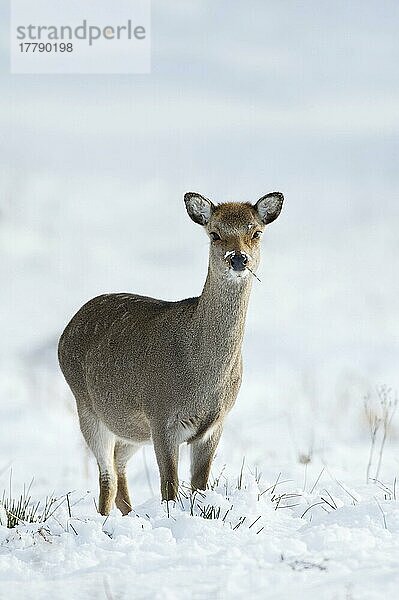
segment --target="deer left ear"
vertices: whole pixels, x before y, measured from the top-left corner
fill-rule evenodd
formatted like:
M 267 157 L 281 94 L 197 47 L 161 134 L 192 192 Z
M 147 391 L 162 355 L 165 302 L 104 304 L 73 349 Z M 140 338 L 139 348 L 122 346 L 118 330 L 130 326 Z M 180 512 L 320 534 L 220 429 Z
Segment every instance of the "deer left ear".
M 254 207 L 257 212 L 259 217 L 264 224 L 268 224 L 275 220 L 279 215 L 281 211 L 284 199 L 283 193 L 277 192 L 273 192 L 264 196 L 258 200 Z

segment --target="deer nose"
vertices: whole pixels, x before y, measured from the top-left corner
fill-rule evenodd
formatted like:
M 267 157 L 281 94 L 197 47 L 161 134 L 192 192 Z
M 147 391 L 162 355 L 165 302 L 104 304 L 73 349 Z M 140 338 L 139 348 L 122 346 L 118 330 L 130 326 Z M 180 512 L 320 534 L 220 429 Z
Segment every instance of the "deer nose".
M 247 262 L 248 262 L 248 258 L 246 254 L 239 252 L 235 252 L 232 255 L 230 260 L 231 266 L 235 271 L 241 271 L 245 270 Z

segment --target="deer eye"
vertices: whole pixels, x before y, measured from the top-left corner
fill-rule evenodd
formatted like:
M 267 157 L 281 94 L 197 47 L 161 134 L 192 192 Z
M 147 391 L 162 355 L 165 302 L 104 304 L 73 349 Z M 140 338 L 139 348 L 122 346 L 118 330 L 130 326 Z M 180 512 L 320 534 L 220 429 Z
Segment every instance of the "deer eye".
M 258 230 L 256 231 L 255 231 L 252 237 L 252 239 L 259 239 L 261 237 L 262 233 L 262 231 Z
M 216 241 L 221 240 L 221 238 L 219 234 L 215 232 L 211 232 L 210 235 L 210 237 L 212 241 Z

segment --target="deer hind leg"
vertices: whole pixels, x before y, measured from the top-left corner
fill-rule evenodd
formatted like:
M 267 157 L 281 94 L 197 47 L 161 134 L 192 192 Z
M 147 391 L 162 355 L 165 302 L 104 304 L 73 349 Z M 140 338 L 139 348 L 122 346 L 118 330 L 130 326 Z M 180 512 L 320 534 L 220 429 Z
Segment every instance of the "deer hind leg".
M 98 507 L 98 511 L 103 515 L 108 515 L 113 507 L 117 491 L 117 480 L 114 463 L 114 458 L 115 436 L 98 418 L 90 409 L 84 408 L 80 408 L 79 413 L 80 424 L 82 433 L 88 445 L 92 451 L 97 461 L 99 472 L 99 483 L 100 491 Z
M 139 446 L 138 444 L 134 444 L 118 441 L 115 443 L 114 456 L 114 462 L 117 475 L 117 492 L 115 502 L 117 507 L 122 513 L 124 515 L 128 514 L 132 509 L 126 474 L 126 466 L 128 461 L 134 453 L 138 450 Z
M 213 431 L 211 436 L 196 440 L 191 443 L 191 486 L 193 490 L 197 489 L 202 490 L 206 489 L 212 462 L 222 431 L 222 425 L 218 425 Z

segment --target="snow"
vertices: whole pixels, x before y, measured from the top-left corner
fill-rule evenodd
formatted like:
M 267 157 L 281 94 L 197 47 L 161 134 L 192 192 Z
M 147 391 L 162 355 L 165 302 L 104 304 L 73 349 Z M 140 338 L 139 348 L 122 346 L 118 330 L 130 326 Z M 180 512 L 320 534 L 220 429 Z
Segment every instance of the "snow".
M 2 374 L 0 420 L 7 424 L 0 442 L 1 457 L 12 457 L 12 489 L 15 497 L 35 474 L 30 494 L 41 501 L 54 490 L 59 499 L 55 512 L 45 523 L 21 524 L 12 530 L 0 525 L 0 590 L 5 597 L 25 598 L 28 584 L 31 597 L 50 598 L 134 597 L 201 598 L 239 598 L 243 596 L 273 598 L 303 597 L 348 598 L 383 598 L 393 594 L 399 582 L 399 512 L 395 476 L 397 469 L 395 441 L 390 438 L 383 456 L 383 470 L 377 483 L 364 482 L 370 446 L 367 428 L 360 425 L 360 435 L 337 427 L 319 433 L 327 447 L 313 449 L 313 456 L 296 456 L 296 449 L 284 439 L 283 419 L 272 413 L 261 418 L 264 402 L 262 389 L 246 390 L 231 414 L 212 470 L 211 488 L 190 498 L 187 482 L 189 461 L 187 446 L 181 448 L 181 493 L 178 503 L 161 504 L 158 488 L 158 475 L 153 451 L 150 445 L 132 459 L 128 471 L 135 510 L 124 518 L 115 508 L 107 519 L 96 512 L 97 478 L 95 460 L 85 451 L 71 398 L 55 371 L 35 375 L 42 383 L 33 389 L 31 372 L 21 367 L 16 373 L 11 365 Z M 6 466 L 0 477 L 7 495 L 10 469 Z M 378 437 L 370 475 L 375 475 L 380 441 Z M 240 421 L 248 413 L 246 431 L 241 433 Z M 379 398 L 371 398 L 370 404 L 378 410 Z M 32 389 L 43 390 L 36 397 L 32 402 Z M 298 431 L 304 431 L 298 414 Z M 54 401 L 49 404 L 47 394 L 53 395 Z M 251 437 L 251 444 L 245 443 L 246 434 Z M 70 516 L 65 494 L 69 494 Z M 13 410 L 5 401 L 12 400 Z
M 393 594 L 398 583 L 399 525 L 399 507 L 397 501 L 384 501 L 384 508 L 389 529 L 385 527 L 376 503 L 364 497 L 354 506 L 346 500 L 339 509 L 314 516 L 312 521 L 302 519 L 290 510 L 275 510 L 268 495 L 258 499 L 259 490 L 254 481 L 248 481 L 248 488 L 232 492 L 227 503 L 224 491 L 208 491 L 201 499 L 202 505 L 222 506 L 222 516 L 230 506 L 235 506 L 227 519 L 209 520 L 197 515 L 190 516 L 187 500 L 184 507 L 171 505 L 169 515 L 156 499 L 149 500 L 125 518 L 115 509 L 107 519 L 95 513 L 91 495 L 87 493 L 81 502 L 74 506 L 79 497 L 76 493 L 71 497 L 71 518 L 65 506 L 57 512 L 57 521 L 11 530 L 1 529 L 0 578 L 2 592 L 7 596 L 14 588 L 17 598 L 24 596 L 23 582 L 29 582 L 30 591 L 44 597 L 94 597 L 108 589 L 111 597 L 147 598 L 151 597 L 186 598 L 194 592 L 198 597 L 239 598 L 243 596 L 283 598 L 302 590 L 299 597 L 322 592 L 324 598 L 348 597 L 379 598 Z M 245 523 L 235 529 L 242 516 L 246 516 Z
M 6 510 L 0 501 L 0 526 L 7 526 L 7 521 L 8 519 Z
M 392 419 L 378 471 L 383 430 L 380 426 L 366 484 L 371 442 L 364 398 L 378 419 L 383 419 L 380 386 L 391 388 L 391 401 L 399 389 L 398 171 L 397 167 L 398 83 L 392 72 L 397 52 L 397 3 L 336 3 L 301 3 L 257 3 L 247 11 L 211 3 L 154 3 L 153 73 L 147 77 L 81 77 L 2 77 L 0 81 L 0 204 L 0 492 L 17 497 L 32 478 L 31 499 L 44 501 L 53 492 L 62 504 L 47 522 L 0 529 L 0 598 L 163 598 L 242 598 L 357 600 L 390 598 L 397 594 L 399 566 L 399 524 L 397 486 L 399 447 L 399 414 Z M 168 510 L 160 502 L 157 465 L 151 445 L 143 449 L 129 462 L 129 482 L 135 512 L 125 518 L 115 511 L 106 520 L 96 513 L 98 476 L 95 462 L 82 441 L 74 402 L 55 361 L 57 339 L 68 320 L 85 301 L 103 292 L 124 291 L 171 300 L 199 295 L 207 270 L 207 240 L 200 228 L 189 220 L 182 197 L 193 188 L 216 201 L 253 201 L 276 188 L 286 196 L 282 213 L 262 235 L 261 284 L 253 285 L 244 344 L 244 380 L 237 403 L 229 416 L 213 466 L 211 483 L 226 466 L 218 486 L 207 491 L 201 506 L 220 518 L 204 519 L 196 503 L 193 516 L 187 499 Z M 189 459 L 187 447 L 182 445 L 180 481 L 189 481 Z M 0 28 L 6 41 L 7 16 L 1 6 Z M 244 456 L 242 490 L 236 487 Z M 72 517 L 68 513 L 65 494 L 70 498 Z

